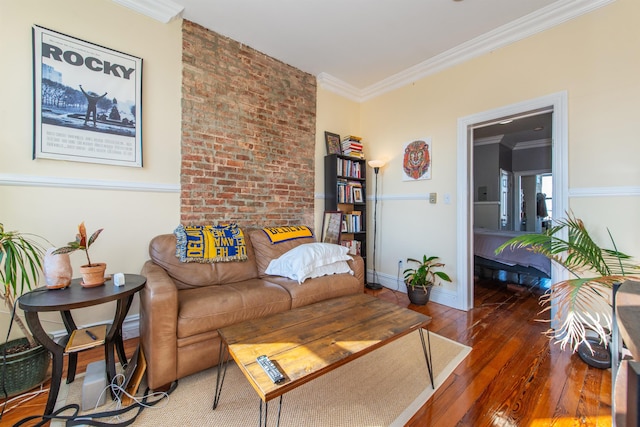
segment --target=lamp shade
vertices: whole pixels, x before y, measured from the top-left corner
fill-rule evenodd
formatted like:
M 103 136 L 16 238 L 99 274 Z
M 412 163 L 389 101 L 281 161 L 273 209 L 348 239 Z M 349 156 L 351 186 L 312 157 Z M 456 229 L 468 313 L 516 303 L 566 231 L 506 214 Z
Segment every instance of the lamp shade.
M 369 160 L 368 163 L 369 166 L 373 168 L 381 168 L 383 165 L 384 167 L 385 162 L 381 160 Z

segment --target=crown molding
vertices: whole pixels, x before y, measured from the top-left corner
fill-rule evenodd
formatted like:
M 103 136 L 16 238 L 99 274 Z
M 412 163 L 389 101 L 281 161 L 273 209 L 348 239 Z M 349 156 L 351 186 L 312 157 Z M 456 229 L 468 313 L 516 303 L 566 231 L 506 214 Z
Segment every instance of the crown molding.
M 552 145 L 552 140 L 549 138 L 545 138 L 543 139 L 533 140 L 518 142 L 510 149 L 515 150 L 519 150 L 537 148 L 544 147 Z M 496 144 L 501 144 L 504 135 L 498 135 L 496 136 L 481 138 L 473 141 L 474 147 Z M 503 145 L 508 146 L 508 143 Z
M 542 139 L 534 140 L 520 142 L 516 143 L 513 149 L 514 151 L 518 150 L 529 149 L 544 147 L 551 146 L 552 142 L 551 138 L 546 138 Z
M 184 8 L 183 6 L 170 0 L 112 0 L 112 1 L 137 12 L 145 15 L 166 24 L 177 17 L 183 12 Z
M 505 135 L 499 135 L 495 136 L 475 139 L 473 141 L 473 146 L 475 147 L 494 144 L 499 144 L 502 140 L 504 136 Z
M 325 72 L 321 72 L 317 77 L 318 86 L 342 96 L 348 99 L 358 102 L 362 102 L 362 97 L 361 90 Z
M 441 71 L 445 69 L 506 46 L 528 37 L 534 35 L 612 3 L 617 0 L 561 0 L 455 47 L 423 62 L 362 89 L 359 89 L 325 73 L 321 73 L 323 82 L 322 87 L 354 101 L 363 102 L 412 83 L 418 80 Z M 320 83 L 320 74 L 318 78 Z

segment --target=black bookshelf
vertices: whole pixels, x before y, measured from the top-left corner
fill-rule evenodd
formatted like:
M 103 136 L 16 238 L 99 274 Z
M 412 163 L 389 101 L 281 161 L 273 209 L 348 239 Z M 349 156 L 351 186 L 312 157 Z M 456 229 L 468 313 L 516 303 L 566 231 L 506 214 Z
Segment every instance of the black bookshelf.
M 341 235 L 341 244 L 356 246 L 356 253 L 364 258 L 365 270 L 365 283 L 367 274 L 367 261 L 366 256 L 367 252 L 366 241 L 367 232 L 366 225 L 367 212 L 366 199 L 366 159 L 335 154 L 325 156 L 324 160 L 325 200 L 325 211 L 341 211 L 343 215 L 343 221 L 347 221 L 347 232 L 343 231 Z

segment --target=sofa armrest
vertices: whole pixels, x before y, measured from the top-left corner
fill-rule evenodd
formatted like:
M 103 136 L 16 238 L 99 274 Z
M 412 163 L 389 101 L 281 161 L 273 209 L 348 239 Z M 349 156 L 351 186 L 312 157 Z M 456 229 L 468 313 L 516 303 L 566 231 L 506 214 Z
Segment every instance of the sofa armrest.
M 365 269 L 364 262 L 363 258 L 359 255 L 353 255 L 353 260 L 347 261 L 350 267 L 354 271 L 354 275 L 362 285 L 364 292 L 364 286 L 366 274 Z
M 166 270 L 149 260 L 144 264 L 141 274 L 145 276 L 147 280 L 146 284 L 140 293 L 140 338 L 147 365 L 147 382 L 151 389 L 160 388 L 169 384 L 177 378 L 177 330 L 178 308 L 178 290 Z

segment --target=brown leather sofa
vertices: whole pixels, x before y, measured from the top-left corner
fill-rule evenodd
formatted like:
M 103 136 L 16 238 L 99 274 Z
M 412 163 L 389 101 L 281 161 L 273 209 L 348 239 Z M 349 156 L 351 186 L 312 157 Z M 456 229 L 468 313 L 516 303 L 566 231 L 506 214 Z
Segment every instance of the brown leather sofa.
M 172 234 L 160 235 L 152 239 L 149 248 L 150 258 L 143 267 L 142 273 L 147 279 L 146 287 L 140 292 L 140 338 L 147 365 L 147 381 L 150 389 L 161 389 L 178 379 L 214 366 L 218 364 L 220 339 L 216 329 L 250 319 L 257 318 L 336 297 L 363 292 L 364 288 L 364 262 L 360 256 L 353 256 L 353 260 L 348 262 L 355 275 L 345 273 L 319 277 L 305 280 L 302 284 L 284 277 L 270 276 L 265 273 L 269 263 L 291 249 L 302 244 L 314 242 L 315 238 L 304 238 L 273 244 L 261 229 L 244 230 L 248 260 L 240 262 L 226 262 L 209 264 L 180 262 L 176 255 L 176 237 Z

